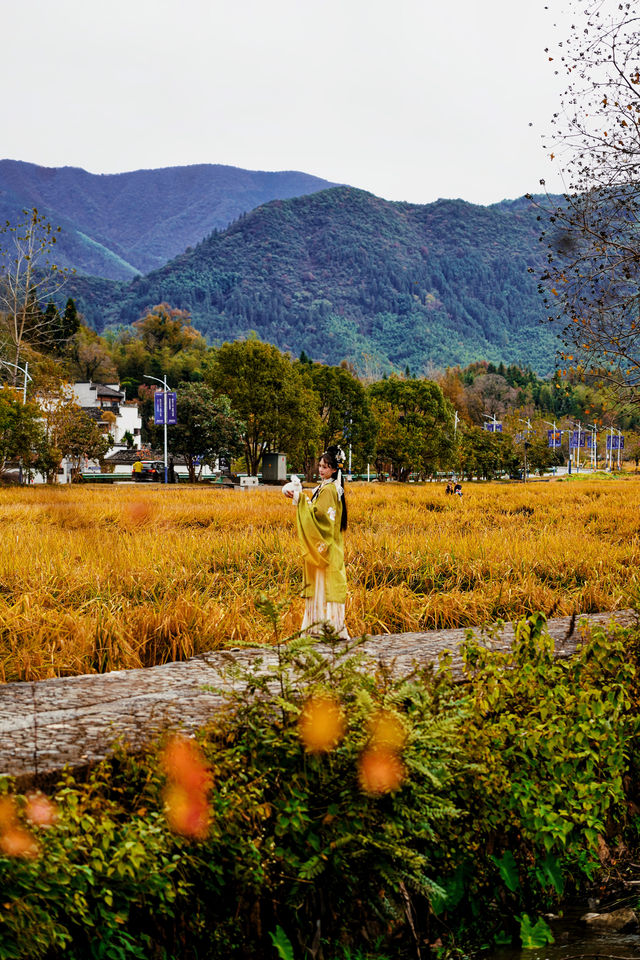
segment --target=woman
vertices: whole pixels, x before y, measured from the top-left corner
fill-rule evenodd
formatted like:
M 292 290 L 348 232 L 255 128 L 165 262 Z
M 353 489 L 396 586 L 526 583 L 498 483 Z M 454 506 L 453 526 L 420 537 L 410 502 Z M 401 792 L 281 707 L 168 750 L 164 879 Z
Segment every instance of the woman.
M 342 533 L 347 527 L 347 511 L 339 459 L 339 447 L 329 447 L 319 460 L 320 485 L 314 490 L 310 500 L 303 493 L 299 480 L 293 482 L 292 488 L 284 491 L 297 505 L 297 528 L 303 552 L 305 609 L 301 632 L 321 636 L 326 623 L 340 638 L 349 639 L 345 624 L 346 579 Z

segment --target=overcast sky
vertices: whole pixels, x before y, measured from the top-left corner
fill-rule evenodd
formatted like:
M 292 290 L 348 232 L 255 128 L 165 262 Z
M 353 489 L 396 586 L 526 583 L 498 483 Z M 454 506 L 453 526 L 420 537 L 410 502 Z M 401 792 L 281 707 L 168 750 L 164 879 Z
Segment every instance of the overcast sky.
M 2 14 L 4 88 L 0 156 L 51 166 L 75 165 L 97 174 L 198 163 L 219 163 L 260 170 L 299 170 L 365 189 L 387 199 L 426 203 L 443 196 L 487 204 L 536 190 L 543 176 L 551 189 L 561 189 L 540 141 L 557 106 L 561 85 L 543 49 L 561 38 L 553 23 L 563 20 L 563 0 L 108 0 L 4 0 Z

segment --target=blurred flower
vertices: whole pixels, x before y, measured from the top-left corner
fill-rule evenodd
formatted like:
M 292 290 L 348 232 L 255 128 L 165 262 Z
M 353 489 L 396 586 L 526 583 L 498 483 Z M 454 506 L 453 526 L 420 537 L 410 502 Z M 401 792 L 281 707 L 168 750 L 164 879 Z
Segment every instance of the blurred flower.
M 8 796 L 2 796 L 0 800 L 0 850 L 4 855 L 13 857 L 34 858 L 39 854 L 39 845 L 33 836 L 17 821 L 17 806 L 14 799 Z
M 361 787 L 366 793 L 379 794 L 396 791 L 401 786 L 406 774 L 405 766 L 399 756 L 393 751 L 381 748 L 371 748 L 364 751 L 360 758 L 359 765 L 359 778 Z
M 0 798 L 0 832 L 6 828 L 12 825 L 16 822 L 17 813 L 17 809 L 15 801 L 12 797 L 6 795 L 1 797 Z
M 32 859 L 37 857 L 40 851 L 39 844 L 31 834 L 21 826 L 17 824 L 8 828 L 0 834 L 0 851 L 7 856 L 14 857 L 21 857 L 27 859 Z
M 369 725 L 370 745 L 376 748 L 385 748 L 391 751 L 400 751 L 405 745 L 407 738 L 407 730 L 401 719 L 394 713 L 388 710 L 381 710 L 370 718 Z
M 152 508 L 150 503 L 145 500 L 135 500 L 126 504 L 123 509 L 121 521 L 122 525 L 128 528 L 135 528 L 141 526 L 150 520 L 152 513 Z
M 212 785 L 211 775 L 206 765 L 206 761 L 198 745 L 193 741 L 181 736 L 174 736 L 168 742 L 161 756 L 161 762 L 169 781 L 164 794 L 167 820 L 172 830 L 183 835 L 199 839 L 204 838 L 207 834 L 210 822 L 208 795 Z
M 57 806 L 51 801 L 42 792 L 35 792 L 27 795 L 27 801 L 24 812 L 27 819 L 35 826 L 44 827 L 52 826 L 56 822 L 58 815 Z
M 308 752 L 325 752 L 334 749 L 343 737 L 346 729 L 345 719 L 340 703 L 335 699 L 325 695 L 317 695 L 311 697 L 304 706 L 298 725 L 299 736 Z
M 188 790 L 177 784 L 169 784 L 166 789 L 164 795 L 167 820 L 171 829 L 175 832 L 184 836 L 202 839 L 207 835 L 210 823 L 209 807 L 206 793 L 198 790 Z

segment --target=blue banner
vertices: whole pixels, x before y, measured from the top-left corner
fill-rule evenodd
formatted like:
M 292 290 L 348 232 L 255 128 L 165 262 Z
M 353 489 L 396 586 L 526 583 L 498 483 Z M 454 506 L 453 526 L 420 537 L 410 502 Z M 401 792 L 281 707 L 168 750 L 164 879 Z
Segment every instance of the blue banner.
M 164 394 L 160 391 L 156 391 L 154 395 L 154 421 L 156 425 L 160 425 L 164 424 Z
M 624 435 L 614 436 L 608 435 L 606 439 L 606 449 L 609 451 L 613 450 L 624 449 Z
M 502 432 L 502 423 L 495 423 L 485 422 L 484 429 L 490 432 Z
M 560 430 L 552 431 L 554 430 L 547 430 L 548 440 L 548 446 L 555 448 L 561 446 L 561 441 L 562 431 Z
M 177 424 L 177 394 L 174 392 L 167 392 L 167 425 Z
M 165 392 L 157 390 L 154 395 L 154 423 L 157 425 L 165 425 L 165 420 L 164 412 L 165 410 Z M 177 424 L 177 396 L 175 392 L 167 392 L 166 397 L 167 425 Z
M 573 449 L 582 448 L 585 446 L 585 442 L 586 434 L 581 431 L 573 431 L 570 436 L 570 448 Z

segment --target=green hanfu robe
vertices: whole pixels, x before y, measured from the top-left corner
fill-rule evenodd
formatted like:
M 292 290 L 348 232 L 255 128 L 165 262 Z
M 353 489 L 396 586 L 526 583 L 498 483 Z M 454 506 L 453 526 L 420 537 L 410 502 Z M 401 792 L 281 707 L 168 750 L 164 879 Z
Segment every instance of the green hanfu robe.
M 314 493 L 311 502 L 304 494 L 300 495 L 297 506 L 297 529 L 303 553 L 305 613 L 301 632 L 321 635 L 323 624 L 329 624 L 339 636 L 349 639 L 345 626 L 346 578 L 342 532 L 340 528 L 342 513 L 342 502 L 333 480 L 324 480 Z

